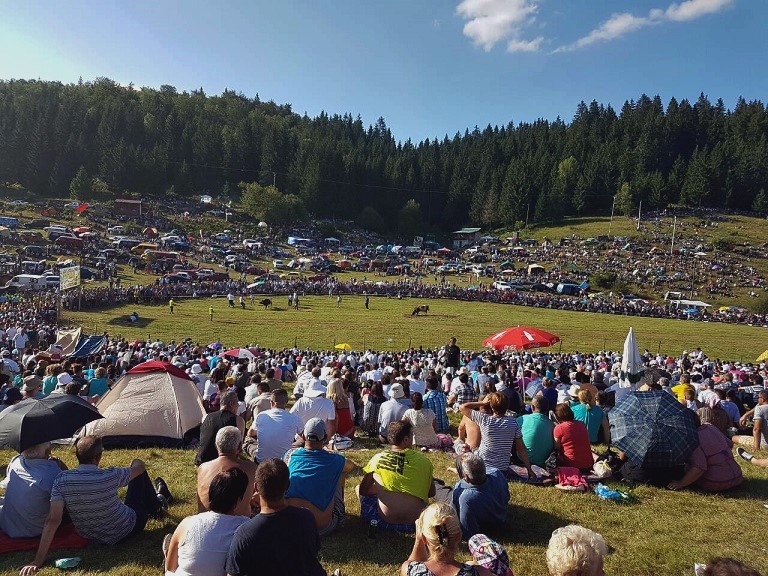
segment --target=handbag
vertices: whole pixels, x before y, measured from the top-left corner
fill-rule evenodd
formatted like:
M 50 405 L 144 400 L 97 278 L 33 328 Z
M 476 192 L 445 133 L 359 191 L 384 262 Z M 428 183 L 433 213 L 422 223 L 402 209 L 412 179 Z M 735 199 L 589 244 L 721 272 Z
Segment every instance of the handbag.
M 338 434 L 334 434 L 329 443 L 330 448 L 337 451 L 347 450 L 353 447 L 353 441 L 349 438 Z

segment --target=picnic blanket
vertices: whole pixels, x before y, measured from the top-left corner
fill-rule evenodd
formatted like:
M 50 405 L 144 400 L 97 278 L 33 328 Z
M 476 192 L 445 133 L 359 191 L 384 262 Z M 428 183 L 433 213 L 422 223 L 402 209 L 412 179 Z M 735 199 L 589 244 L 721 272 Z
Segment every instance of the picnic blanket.
M 89 541 L 79 535 L 75 529 L 73 524 L 66 524 L 59 527 L 50 546 L 51 549 L 75 548 L 85 548 Z M 0 554 L 24 551 L 32 551 L 37 550 L 40 540 L 39 538 L 11 538 L 4 532 L 0 529 Z

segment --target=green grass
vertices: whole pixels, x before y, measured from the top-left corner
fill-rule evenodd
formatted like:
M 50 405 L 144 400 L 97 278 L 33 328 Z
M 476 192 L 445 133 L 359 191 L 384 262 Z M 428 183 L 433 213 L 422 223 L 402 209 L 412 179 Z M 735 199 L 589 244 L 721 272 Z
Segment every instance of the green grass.
M 362 297 L 344 297 L 341 307 L 337 308 L 335 297 L 319 296 L 301 298 L 301 310 L 288 309 L 286 296 L 274 296 L 274 309 L 266 310 L 257 304 L 255 309 L 228 309 L 226 299 L 178 300 L 174 316 L 170 315 L 166 306 L 127 305 L 96 312 L 64 312 L 65 322 L 81 326 L 89 333 L 107 332 L 130 340 L 148 337 L 179 341 L 188 337 L 201 344 L 219 341 L 234 347 L 249 343 L 278 348 L 293 346 L 327 349 L 345 341 L 355 349 L 401 350 L 411 346 L 435 347 L 444 344 L 449 336 L 456 335 L 462 349 L 481 350 L 483 339 L 509 326 L 528 325 L 544 329 L 559 335 L 563 341 L 551 350 L 594 352 L 604 349 L 621 350 L 629 327 L 634 327 L 640 350 L 660 351 L 675 355 L 700 345 L 709 356 L 735 360 L 752 361 L 768 347 L 768 329 L 748 326 L 562 311 L 500 304 L 438 300 L 371 298 L 370 309 L 365 311 Z M 427 316 L 411 317 L 412 308 L 421 303 L 430 304 L 430 312 Z M 131 327 L 123 320 L 133 311 L 137 311 L 142 319 L 141 327 Z M 213 323 L 208 320 L 208 306 L 212 303 L 215 310 Z
M 606 573 L 620 576 L 691 575 L 693 564 L 722 554 L 742 559 L 764 573 L 768 570 L 768 556 L 755 550 L 760 546 L 759 528 L 762 517 L 768 513 L 762 506 L 766 499 L 768 484 L 765 471 L 747 464 L 742 467 L 748 479 L 743 487 L 721 496 L 704 495 L 693 492 L 673 492 L 642 486 L 633 489 L 634 504 L 619 505 L 601 500 L 593 494 L 569 494 L 553 489 L 511 483 L 508 526 L 490 534 L 507 548 L 515 573 L 529 576 L 546 575 L 544 554 L 549 536 L 555 528 L 571 523 L 578 523 L 603 534 L 614 551 L 606 561 Z M 166 518 L 150 521 L 144 534 L 111 548 L 93 545 L 84 550 L 57 550 L 50 553 L 49 560 L 76 555 L 84 558 L 81 567 L 72 574 L 107 574 L 111 576 L 144 576 L 149 573 L 159 574 L 162 561 L 161 540 L 184 516 L 196 513 L 194 452 L 166 450 L 116 450 L 105 452 L 103 466 L 127 466 L 135 456 L 146 461 L 151 476 L 163 475 L 176 499 Z M 398 566 L 409 554 L 412 542 L 408 536 L 381 534 L 375 542 L 367 539 L 365 527 L 359 517 L 359 506 L 353 489 L 361 478 L 358 472 L 349 477 L 345 487 L 348 518 L 345 526 L 322 542 L 321 560 L 328 573 L 339 566 L 345 575 L 388 576 L 396 573 Z M 33 551 L 0 556 L 0 574 L 13 574 L 34 556 Z M 435 475 L 452 485 L 457 478 L 445 469 L 452 463 L 447 455 L 431 453 Z M 368 449 L 346 452 L 347 457 L 362 466 L 376 451 Z M 76 463 L 69 448 L 60 448 L 55 452 L 72 467 Z M 0 452 L 0 461 L 7 462 L 12 456 L 11 452 Z M 50 566 L 40 573 L 44 576 L 58 573 Z M 284 553 L 289 554 L 293 543 L 287 541 Z

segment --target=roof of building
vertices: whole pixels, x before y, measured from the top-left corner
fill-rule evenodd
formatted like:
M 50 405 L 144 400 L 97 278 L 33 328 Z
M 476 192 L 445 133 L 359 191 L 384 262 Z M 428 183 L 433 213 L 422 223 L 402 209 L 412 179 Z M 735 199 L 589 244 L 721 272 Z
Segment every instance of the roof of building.
M 459 230 L 453 232 L 453 234 L 473 234 L 479 232 L 482 228 L 466 227 Z

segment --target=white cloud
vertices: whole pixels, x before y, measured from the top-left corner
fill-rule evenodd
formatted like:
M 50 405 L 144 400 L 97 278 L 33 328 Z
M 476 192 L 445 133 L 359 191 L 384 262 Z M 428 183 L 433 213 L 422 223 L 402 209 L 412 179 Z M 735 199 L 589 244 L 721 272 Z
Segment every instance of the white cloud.
M 675 21 L 689 21 L 706 15 L 715 13 L 733 4 L 734 0 L 687 0 L 679 4 L 672 4 L 665 10 L 665 15 L 668 20 Z
M 463 29 L 464 35 L 472 39 L 475 45 L 482 46 L 487 53 L 499 42 L 509 38 L 508 51 L 537 51 L 542 40 L 538 38 L 530 41 L 520 39 L 521 31 L 532 22 L 532 17 L 538 9 L 537 3 L 532 0 L 462 0 L 455 10 L 463 19 L 467 21 Z
M 545 39 L 541 36 L 529 41 L 523 40 L 512 40 L 507 43 L 507 52 L 537 52 L 540 48 L 541 44 Z
M 693 20 L 703 16 L 715 13 L 733 4 L 736 0 L 687 0 L 679 4 L 674 3 L 665 9 L 652 9 L 647 16 L 638 16 L 628 13 L 613 14 L 610 18 L 588 34 L 571 44 L 555 48 L 554 53 L 573 51 L 600 42 L 607 42 L 618 38 L 647 26 L 664 22 L 681 22 Z

